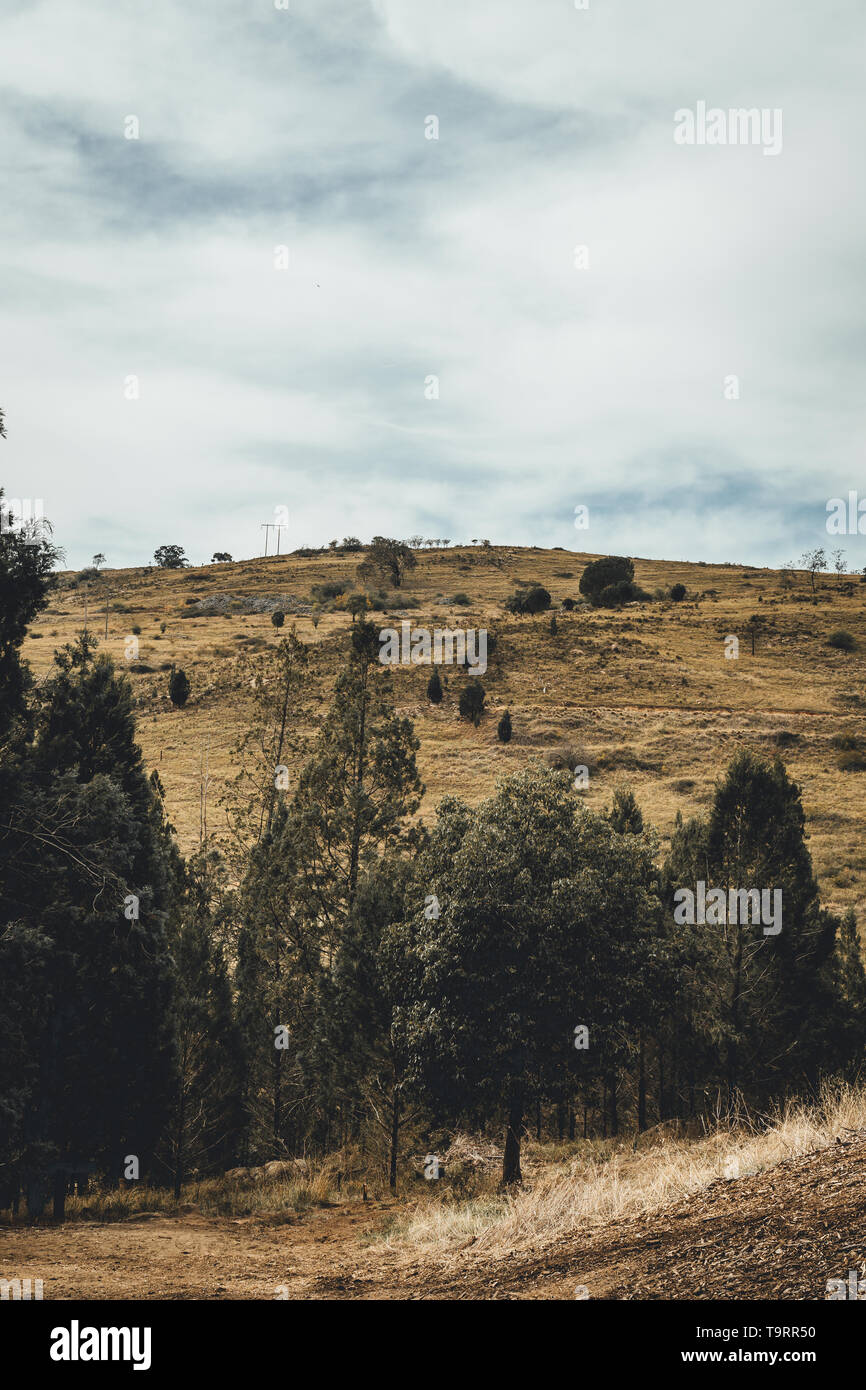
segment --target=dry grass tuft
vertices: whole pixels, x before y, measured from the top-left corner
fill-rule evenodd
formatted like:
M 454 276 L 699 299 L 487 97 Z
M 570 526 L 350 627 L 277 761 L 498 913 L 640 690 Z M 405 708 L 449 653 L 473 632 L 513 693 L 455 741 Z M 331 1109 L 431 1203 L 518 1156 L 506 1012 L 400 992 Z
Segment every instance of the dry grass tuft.
M 618 1218 L 643 1216 L 697 1192 L 719 1180 L 737 1180 L 833 1143 L 842 1132 L 866 1130 L 866 1086 L 828 1085 L 816 1105 L 792 1104 L 772 1117 L 739 1115 L 697 1141 L 665 1139 L 655 1148 L 642 1152 L 600 1143 L 575 1145 L 581 1152 L 563 1164 L 539 1166 L 532 1145 L 528 1145 L 527 1183 L 516 1195 L 485 1194 L 459 1205 L 423 1203 L 405 1223 L 393 1227 L 387 1237 L 388 1243 L 421 1246 L 442 1255 L 471 1240 L 478 1253 L 498 1257 L 515 1251 L 532 1252 L 579 1230 Z

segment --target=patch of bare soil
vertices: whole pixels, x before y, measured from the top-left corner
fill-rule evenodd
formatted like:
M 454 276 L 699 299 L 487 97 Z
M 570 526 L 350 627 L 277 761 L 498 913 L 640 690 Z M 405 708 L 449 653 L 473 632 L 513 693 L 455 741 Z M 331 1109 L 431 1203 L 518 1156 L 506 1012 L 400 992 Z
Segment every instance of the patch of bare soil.
M 108 1224 L 72 1223 L 60 1228 L 6 1228 L 0 1235 L 0 1275 L 43 1279 L 45 1299 L 194 1299 L 387 1300 L 600 1299 L 824 1300 L 829 1279 L 843 1278 L 866 1262 L 866 1142 L 859 1138 L 786 1162 L 747 1179 L 714 1182 L 705 1192 L 644 1218 L 617 1220 L 583 1234 L 567 1236 L 536 1254 L 493 1259 L 466 1248 L 441 1261 L 417 1249 L 389 1248 L 363 1241 L 400 1209 L 392 1203 L 348 1203 L 337 1209 L 311 1213 L 291 1224 L 271 1225 L 258 1218 L 212 1219 L 193 1213 Z

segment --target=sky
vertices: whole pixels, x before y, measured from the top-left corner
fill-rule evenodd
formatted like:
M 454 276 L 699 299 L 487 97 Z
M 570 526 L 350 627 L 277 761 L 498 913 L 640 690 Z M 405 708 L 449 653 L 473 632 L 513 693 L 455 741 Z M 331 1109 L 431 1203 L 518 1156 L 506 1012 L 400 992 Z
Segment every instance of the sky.
M 827 500 L 866 488 L 864 469 L 866 183 L 862 175 L 866 9 L 861 0 L 792 5 L 790 0 L 585 0 L 290 0 L 4 0 L 0 20 L 0 105 L 5 190 L 0 209 L 0 396 L 9 438 L 0 441 L 0 482 L 9 496 L 39 501 L 72 568 L 103 551 L 110 567 L 149 563 L 156 545 L 180 544 L 196 565 L 220 550 L 242 559 L 263 552 L 263 523 L 288 516 L 282 551 L 346 536 L 421 535 L 658 558 L 780 564 L 816 545 L 843 545 L 851 568 L 866 565 L 866 538 L 827 536 Z M 679 143 L 674 134 L 700 105 L 776 113 L 779 149 L 746 142 Z M 575 527 L 575 507 L 587 507 L 589 526 Z

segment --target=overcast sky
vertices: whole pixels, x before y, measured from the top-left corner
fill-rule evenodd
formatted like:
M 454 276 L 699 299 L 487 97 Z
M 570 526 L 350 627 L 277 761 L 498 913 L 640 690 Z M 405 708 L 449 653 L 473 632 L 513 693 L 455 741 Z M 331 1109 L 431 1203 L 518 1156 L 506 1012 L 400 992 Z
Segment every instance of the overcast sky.
M 582 11 L 570 0 L 290 0 L 286 11 L 270 0 L 3 0 L 0 47 L 3 164 L 0 386 L 9 439 L 0 442 L 0 481 L 10 496 L 40 498 L 73 567 L 103 550 L 110 565 L 146 563 L 159 543 L 180 543 L 195 564 L 224 549 L 239 559 L 262 551 L 261 523 L 288 508 L 286 548 L 378 533 L 531 544 L 653 557 L 780 563 L 824 543 L 827 498 L 866 488 L 864 461 L 864 94 L 866 10 L 862 0 L 661 0 L 594 0 Z M 783 146 L 675 144 L 675 111 L 707 107 L 782 110 Z M 852 567 L 866 564 L 866 539 L 843 538 Z M 575 506 L 589 506 L 589 530 L 574 529 Z M 274 267 L 277 246 L 288 246 L 288 270 Z M 740 399 L 726 399 L 726 378 L 736 376 Z M 575 266 L 576 246 L 587 247 L 588 269 Z

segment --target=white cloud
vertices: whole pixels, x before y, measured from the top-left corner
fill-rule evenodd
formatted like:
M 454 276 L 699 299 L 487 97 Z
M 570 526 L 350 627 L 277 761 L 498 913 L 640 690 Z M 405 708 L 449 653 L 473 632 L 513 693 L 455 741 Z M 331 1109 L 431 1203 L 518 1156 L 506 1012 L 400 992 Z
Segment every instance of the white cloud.
M 783 560 L 820 536 L 825 498 L 858 483 L 864 339 L 857 315 L 865 195 L 851 177 L 866 22 L 853 4 L 795 12 L 780 3 L 595 4 L 585 13 L 560 0 L 422 4 L 401 0 L 251 9 L 223 0 L 203 8 L 94 2 L 20 7 L 0 27 L 9 84 L 11 191 L 0 216 L 4 250 L 4 481 L 12 495 L 41 495 L 74 564 L 102 548 L 113 562 L 143 561 L 161 541 L 179 540 L 198 559 L 217 548 L 250 554 L 274 505 L 289 504 L 295 544 L 349 534 L 425 532 L 696 557 Z M 783 106 L 785 145 L 777 160 L 754 148 L 679 148 L 672 143 L 673 110 L 701 99 L 721 105 Z M 591 497 L 600 532 L 571 530 L 572 506 Z M 123 116 L 140 115 L 142 140 L 123 140 Z M 124 401 L 123 379 L 140 374 L 141 400 Z M 290 245 L 289 271 L 273 270 L 273 247 Z M 424 116 L 440 115 L 440 140 L 424 140 Z M 723 379 L 738 374 L 741 400 L 724 401 Z M 576 244 L 589 246 L 590 270 L 573 268 Z M 424 399 L 424 378 L 440 377 L 440 400 Z

